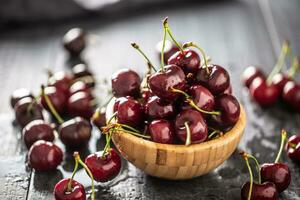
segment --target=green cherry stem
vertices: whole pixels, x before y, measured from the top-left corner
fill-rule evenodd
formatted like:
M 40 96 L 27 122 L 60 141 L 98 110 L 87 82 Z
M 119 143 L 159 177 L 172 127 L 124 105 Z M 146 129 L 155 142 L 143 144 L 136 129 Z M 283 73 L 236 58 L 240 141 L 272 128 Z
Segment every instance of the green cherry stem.
M 113 114 L 109 119 L 106 124 L 110 124 L 112 120 L 116 117 L 117 113 L 116 111 L 114 114 L 113 112 Z
M 185 145 L 188 146 L 191 144 L 191 133 L 190 128 L 188 124 L 188 122 L 186 122 L 184 123 L 187 133 L 187 135 Z
M 166 17 L 163 21 L 163 26 L 165 30 L 166 28 L 166 31 L 172 40 L 175 44 L 180 50 L 182 52 L 184 52 L 184 50 L 180 44 L 176 41 L 168 24 L 168 17 Z
M 163 25 L 163 31 L 164 29 L 163 36 L 163 42 L 161 52 L 161 71 L 164 71 L 164 54 L 166 41 L 167 33 L 167 29 L 165 25 L 164 26 L 165 22 L 164 20 Z
M 299 69 L 300 69 L 300 62 L 299 58 L 295 57 L 294 56 L 292 64 L 287 73 L 287 76 L 290 78 L 294 78 L 294 77 Z
M 253 175 L 252 170 L 249 163 L 248 156 L 245 152 L 242 152 L 240 153 L 245 161 L 249 172 L 250 178 L 250 183 L 248 196 L 247 200 L 251 200 L 252 191 L 253 185 Z
M 110 149 L 110 143 L 112 136 L 112 131 L 114 130 L 110 129 L 108 134 L 106 134 L 106 144 L 103 151 L 102 157 L 104 157 L 109 149 Z
M 260 165 L 258 161 L 253 155 L 249 154 L 247 154 L 247 158 L 248 157 L 254 160 L 254 161 L 256 165 L 258 176 L 258 183 L 261 184 L 261 178 Z
M 49 108 L 51 112 L 59 123 L 60 124 L 64 123 L 64 120 L 62 118 L 58 113 L 54 107 L 50 99 L 46 93 L 45 95 L 45 88 L 43 84 L 41 87 L 41 97 L 42 95 L 45 99 L 46 103 Z
M 131 134 L 139 137 L 147 139 L 151 139 L 151 137 L 147 135 L 142 135 L 141 133 L 133 132 L 135 131 L 126 130 L 121 128 L 117 128 L 113 130 L 119 131 L 123 131 L 123 132 Z
M 74 156 L 75 161 L 77 161 L 86 171 L 90 177 L 91 179 L 92 186 L 92 190 L 91 199 L 94 200 L 95 200 L 94 187 L 94 179 L 92 174 L 90 170 L 83 161 L 82 161 L 78 152 L 74 152 L 73 156 Z
M 147 61 L 148 65 L 150 65 L 152 69 L 156 72 L 157 71 L 153 64 L 152 64 L 150 60 L 146 55 L 140 48 L 138 44 L 137 46 L 137 44 L 133 42 L 132 44 L 131 42 L 131 46 L 137 50 Z
M 281 135 L 281 142 L 279 151 L 275 160 L 275 163 L 279 163 L 278 162 L 281 156 L 285 142 L 287 138 L 287 132 L 283 129 L 282 128 Z
M 140 133 L 139 130 L 136 129 L 132 127 L 125 124 L 119 124 L 122 128 L 126 128 L 130 130 L 135 132 Z
M 222 132 L 218 130 L 212 130 L 214 131 L 210 133 L 208 137 L 208 139 L 211 139 L 217 134 Z
M 70 191 L 68 192 L 72 191 L 72 182 L 76 173 L 78 169 L 79 163 L 78 165 L 78 160 L 75 159 L 75 166 L 71 177 L 68 183 L 67 187 L 67 191 Z

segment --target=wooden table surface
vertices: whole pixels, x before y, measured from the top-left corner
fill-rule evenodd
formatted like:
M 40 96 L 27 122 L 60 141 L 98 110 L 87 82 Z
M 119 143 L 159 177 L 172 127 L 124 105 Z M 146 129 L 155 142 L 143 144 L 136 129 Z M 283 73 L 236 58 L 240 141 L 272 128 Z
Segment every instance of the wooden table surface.
M 300 0 L 237 0 L 212 3 L 203 2 L 182 4 L 168 8 L 151 8 L 117 16 L 88 18 L 80 21 L 56 24 L 38 24 L 13 29 L 1 30 L 0 37 L 0 142 L 0 199 L 27 199 L 32 200 L 53 199 L 52 191 L 55 183 L 63 177 L 69 176 L 72 169 L 71 156 L 67 157 L 67 161 L 54 172 L 48 173 L 36 173 L 26 167 L 25 163 L 27 151 L 22 142 L 19 128 L 13 125 L 14 115 L 9 105 L 9 97 L 13 90 L 20 87 L 29 87 L 38 95 L 40 84 L 47 82 L 45 69 L 60 70 L 67 70 L 70 65 L 67 55 L 61 47 L 61 38 L 65 31 L 74 26 L 80 26 L 91 34 L 100 35 L 98 39 L 88 47 L 84 53 L 83 58 L 100 79 L 107 78 L 116 70 L 122 67 L 129 67 L 136 70 L 141 74 L 146 71 L 144 61 L 130 45 L 130 41 L 136 41 L 149 55 L 151 59 L 157 61 L 154 49 L 155 43 L 162 38 L 162 30 L 161 21 L 165 16 L 169 16 L 170 24 L 177 38 L 181 41 L 195 41 L 200 44 L 212 58 L 214 62 L 226 67 L 231 75 L 234 92 L 246 109 L 248 121 L 245 134 L 238 148 L 254 153 L 262 162 L 270 162 L 274 160 L 280 141 L 280 129 L 285 128 L 291 133 L 300 134 L 300 115 L 287 111 L 280 105 L 267 109 L 262 109 L 250 100 L 248 92 L 242 87 L 240 79 L 243 69 L 251 64 L 259 65 L 267 74 L 275 64 L 281 43 L 285 39 L 289 39 L 295 54 L 300 55 L 300 18 L 299 14 Z M 124 166 L 120 176 L 112 182 L 98 185 L 96 195 L 98 199 L 206 199 L 240 199 L 240 186 L 248 179 L 247 168 L 237 152 L 221 166 L 207 175 L 189 181 L 167 181 L 147 176 L 128 163 L 124 162 Z M 280 195 L 280 199 L 291 200 L 300 199 L 300 167 L 290 161 L 284 154 L 282 160 L 288 163 L 292 172 L 292 181 L 288 190 Z M 84 156 L 90 151 L 103 148 L 98 130 L 94 130 L 90 148 L 81 152 Z M 88 178 L 81 169 L 77 177 L 79 181 L 89 188 Z M 97 96 L 104 96 L 104 90 L 98 89 Z

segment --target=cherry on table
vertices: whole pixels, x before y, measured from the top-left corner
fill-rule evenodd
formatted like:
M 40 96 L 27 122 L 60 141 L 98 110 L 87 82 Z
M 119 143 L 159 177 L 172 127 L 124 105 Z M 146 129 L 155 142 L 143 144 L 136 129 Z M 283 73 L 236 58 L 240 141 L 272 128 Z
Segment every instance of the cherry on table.
M 62 162 L 63 158 L 63 153 L 61 149 L 56 145 L 51 142 L 48 142 L 43 140 L 39 140 L 32 145 L 28 153 L 28 159 L 30 167 L 34 168 L 37 171 L 50 171 L 56 169 L 58 165 Z
M 69 88 L 72 83 L 73 79 L 73 77 L 69 74 L 62 71 L 60 71 L 53 74 L 52 73 L 48 79 L 48 84 L 49 86 L 53 86 L 57 88 L 57 89 L 62 91 L 65 95 L 68 95 Z
M 145 108 L 145 114 L 151 119 L 158 119 L 172 117 L 170 116 L 174 115 L 174 109 L 175 111 L 173 104 L 168 102 L 163 101 L 163 100 L 156 96 L 151 96 L 153 97 L 150 97 L 144 106 Z
M 293 161 L 299 163 L 300 163 L 300 135 L 294 135 L 289 138 L 287 143 L 285 149 L 289 158 Z
M 80 63 L 82 64 L 78 64 L 72 67 L 72 73 L 76 79 L 77 78 L 78 78 L 86 76 L 93 76 L 93 74 L 89 69 L 89 68 L 86 64 Z
M 261 184 L 255 183 L 253 183 L 253 186 L 251 196 L 251 200 L 277 200 L 279 197 L 276 187 L 273 183 L 269 182 L 266 182 Z M 248 196 L 249 192 L 250 182 L 247 182 L 242 186 L 241 193 L 242 200 L 248 200 Z
M 298 84 L 294 81 L 291 81 L 287 82 L 283 90 L 283 92 L 282 94 L 284 102 L 289 106 L 296 111 L 300 111 L 300 85 Z
M 148 129 L 149 132 L 151 136 L 151 138 L 154 142 L 159 143 L 169 144 L 173 144 L 174 142 L 175 135 L 173 125 L 170 121 L 163 119 L 157 119 L 159 120 L 154 120 L 149 124 Z
M 282 93 L 284 88 L 288 81 L 289 82 L 291 80 L 288 76 L 281 73 L 279 73 L 275 74 L 272 78 L 272 85 L 276 86 L 280 94 Z
M 180 67 L 187 73 L 191 72 L 192 73 L 196 73 L 199 68 L 201 61 L 200 57 L 198 53 L 191 49 L 185 49 L 182 51 L 178 51 L 171 56 L 168 60 L 168 65 L 172 65 L 172 64 L 176 65 Z
M 97 108 L 91 118 L 91 123 L 95 125 L 96 127 L 100 129 L 102 127 L 106 125 L 106 110 L 103 106 L 103 108 Z
M 14 90 L 10 98 L 10 103 L 12 108 L 14 108 L 15 104 L 21 99 L 27 97 L 29 97 L 34 98 L 34 97 L 30 90 L 29 90 L 25 88 L 20 88 L 15 90 Z
M 66 178 L 61 180 L 55 185 L 54 190 L 54 196 L 56 200 L 86 200 L 86 193 L 83 185 L 75 180 L 70 180 L 70 178 Z M 68 185 L 70 181 L 71 181 L 71 190 L 68 189 Z
M 85 82 L 81 81 L 77 81 L 75 82 L 70 86 L 69 91 L 70 96 L 71 96 L 76 93 L 79 92 L 84 92 L 88 93 L 92 98 L 92 93 L 90 87 L 88 87 L 88 86 Z
M 34 143 L 39 140 L 43 140 L 51 142 L 53 141 L 55 137 L 53 128 L 52 128 L 50 124 L 46 123 L 44 120 L 36 119 L 38 120 L 34 120 L 29 123 L 23 128 L 22 133 L 26 147 L 29 149 L 32 145 Z
M 72 116 L 80 116 L 86 119 L 90 119 L 93 114 L 94 110 L 92 103 L 91 95 L 85 92 L 78 92 L 69 97 L 67 104 L 68 113 Z
M 45 93 L 49 98 L 57 112 L 61 114 L 62 113 L 65 111 L 67 102 L 67 98 L 66 94 L 62 91 L 53 86 L 48 86 L 44 88 L 44 91 Z M 46 110 L 50 111 L 48 106 L 45 100 L 44 96 L 41 96 L 41 103 Z
M 250 66 L 248 67 L 244 70 L 244 71 L 242 75 L 242 80 L 244 84 L 247 88 L 249 88 L 252 82 L 255 78 L 259 77 L 263 79 L 265 79 L 265 76 L 262 71 L 258 68 L 254 66 Z
M 65 49 L 69 52 L 71 56 L 79 56 L 79 55 L 84 49 L 86 45 L 86 43 L 85 34 L 83 30 L 79 28 L 72 28 L 64 35 L 63 40 L 63 45 Z

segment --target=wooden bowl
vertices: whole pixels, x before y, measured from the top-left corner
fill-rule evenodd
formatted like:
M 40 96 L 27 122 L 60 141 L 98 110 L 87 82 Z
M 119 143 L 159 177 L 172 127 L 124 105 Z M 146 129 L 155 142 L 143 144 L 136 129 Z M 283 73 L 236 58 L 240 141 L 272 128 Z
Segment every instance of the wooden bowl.
M 123 157 L 135 166 L 151 176 L 167 179 L 177 180 L 184 179 L 190 179 L 210 172 L 220 165 L 227 159 L 229 158 L 236 148 L 244 132 L 246 121 L 246 116 L 242 105 L 239 119 L 235 126 L 222 137 L 205 142 L 188 146 L 182 145 L 161 144 L 146 140 L 124 132 L 115 132 L 112 137 L 114 143 L 117 148 Z

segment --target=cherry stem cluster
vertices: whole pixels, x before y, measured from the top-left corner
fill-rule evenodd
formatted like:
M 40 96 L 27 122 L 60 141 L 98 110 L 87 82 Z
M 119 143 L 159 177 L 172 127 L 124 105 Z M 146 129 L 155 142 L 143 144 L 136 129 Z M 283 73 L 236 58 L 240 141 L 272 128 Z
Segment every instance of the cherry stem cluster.
M 248 196 L 247 200 L 251 200 L 252 191 L 253 185 L 253 175 L 252 170 L 250 166 L 248 158 L 248 154 L 244 153 L 246 152 L 242 152 L 240 153 L 243 158 L 245 161 L 249 172 L 250 178 L 250 183 Z
M 185 145 L 188 146 L 191 144 L 191 133 L 190 128 L 188 124 L 188 122 L 186 122 L 184 123 L 187 134 L 186 139 Z
M 285 142 L 287 138 L 287 132 L 283 129 L 282 128 L 281 135 L 281 142 L 279 151 L 275 160 L 275 164 L 276 162 L 277 164 L 280 159 L 284 146 Z
M 156 73 L 157 70 L 151 62 L 150 60 L 146 55 L 140 48 L 138 44 L 137 46 L 137 44 L 133 42 L 132 44 L 131 42 L 131 46 L 137 50 L 147 61 L 148 65 L 151 66 L 151 67 Z
M 184 52 L 184 50 L 180 44 L 176 41 L 173 35 L 168 23 L 168 17 L 166 17 L 163 21 L 163 26 L 166 33 L 168 33 L 169 36 L 174 43 L 180 50 L 182 52 Z M 164 53 L 163 50 L 162 53 Z

